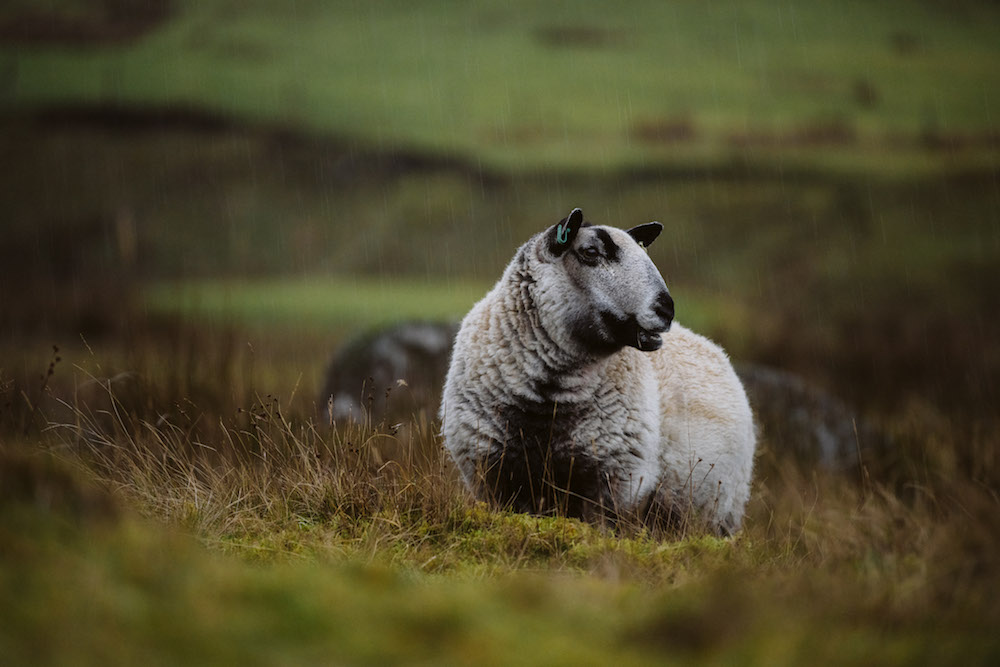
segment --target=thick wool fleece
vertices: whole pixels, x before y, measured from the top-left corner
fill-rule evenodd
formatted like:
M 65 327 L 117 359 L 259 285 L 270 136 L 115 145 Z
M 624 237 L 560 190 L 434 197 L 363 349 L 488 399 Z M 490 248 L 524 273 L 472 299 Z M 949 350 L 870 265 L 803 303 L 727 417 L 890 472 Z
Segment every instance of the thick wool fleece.
M 539 234 L 520 248 L 496 285 L 465 317 L 458 333 L 440 409 L 445 444 L 469 486 L 479 497 L 510 505 L 519 511 L 542 512 L 556 509 L 585 518 L 662 510 L 675 518 L 691 511 L 721 534 L 739 529 L 751 481 L 755 439 L 751 412 L 742 386 L 724 352 L 708 340 L 677 325 L 664 335 L 662 349 L 648 353 L 626 346 L 610 354 L 590 352 L 573 335 L 566 312 L 588 308 L 553 277 L 564 265 L 545 256 L 545 237 Z

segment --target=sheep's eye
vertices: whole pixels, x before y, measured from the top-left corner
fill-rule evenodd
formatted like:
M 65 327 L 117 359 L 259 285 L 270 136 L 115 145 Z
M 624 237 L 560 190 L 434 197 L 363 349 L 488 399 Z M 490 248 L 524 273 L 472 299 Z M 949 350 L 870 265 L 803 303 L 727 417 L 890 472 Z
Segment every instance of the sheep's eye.
M 600 251 L 595 247 L 590 246 L 581 248 L 580 253 L 584 259 L 592 261 L 597 259 L 600 255 Z

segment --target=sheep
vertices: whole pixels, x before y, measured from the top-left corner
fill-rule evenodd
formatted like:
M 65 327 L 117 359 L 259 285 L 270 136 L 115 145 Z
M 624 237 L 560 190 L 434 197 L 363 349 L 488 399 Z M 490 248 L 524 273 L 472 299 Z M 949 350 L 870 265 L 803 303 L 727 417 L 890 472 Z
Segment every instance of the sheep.
M 397 421 L 438 409 L 459 323 L 450 321 L 405 320 L 358 334 L 335 351 L 327 365 L 322 389 L 315 399 L 324 419 L 366 421 L 375 424 L 390 418 Z M 837 474 L 854 474 L 862 464 L 869 466 L 889 459 L 892 446 L 889 435 L 842 399 L 792 372 L 759 364 L 745 362 L 734 366 L 751 402 L 759 441 L 767 440 L 774 456 L 813 469 L 820 469 Z M 392 400 L 380 400 L 387 390 L 392 390 Z
M 464 318 L 457 334 L 439 413 L 445 446 L 474 495 L 522 512 L 541 513 L 555 511 L 590 520 L 635 516 L 646 521 L 699 521 L 720 535 L 739 531 L 750 487 L 756 438 L 752 413 L 742 385 L 722 348 L 674 322 L 674 303 L 662 277 L 644 249 L 662 232 L 662 224 L 653 221 L 627 230 L 585 223 L 579 208 L 566 218 L 533 237 L 518 249 L 496 285 Z

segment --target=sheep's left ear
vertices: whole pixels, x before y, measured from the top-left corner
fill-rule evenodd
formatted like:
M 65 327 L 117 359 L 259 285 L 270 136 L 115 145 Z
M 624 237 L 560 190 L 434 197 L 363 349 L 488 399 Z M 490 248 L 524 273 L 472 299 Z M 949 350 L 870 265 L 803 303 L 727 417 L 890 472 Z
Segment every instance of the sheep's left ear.
M 635 239 L 639 245 L 645 248 L 652 244 L 659 235 L 663 229 L 663 225 L 658 222 L 655 221 L 647 223 L 628 229 L 627 233 Z
M 580 208 L 574 208 L 568 216 L 550 229 L 548 235 L 548 245 L 550 252 L 557 256 L 561 255 L 571 246 L 574 239 L 583 223 L 583 214 Z

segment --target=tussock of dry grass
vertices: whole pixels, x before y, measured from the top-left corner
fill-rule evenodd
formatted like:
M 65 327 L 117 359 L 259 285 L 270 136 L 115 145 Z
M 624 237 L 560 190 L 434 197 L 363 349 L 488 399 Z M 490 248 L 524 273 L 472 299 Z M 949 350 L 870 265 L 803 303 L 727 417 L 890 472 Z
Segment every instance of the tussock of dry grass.
M 557 517 L 528 517 L 477 504 L 470 498 L 442 449 L 434 424 L 421 415 L 399 424 L 328 424 L 284 411 L 276 397 L 257 397 L 251 407 L 228 415 L 204 411 L 184 424 L 166 413 L 155 418 L 123 403 L 108 383 L 97 406 L 63 403 L 72 421 L 50 424 L 45 432 L 53 446 L 78 458 L 147 514 L 185 527 L 208 541 L 234 551 L 248 550 L 269 561 L 305 553 L 368 559 L 442 571 L 469 566 L 506 569 L 543 566 L 589 570 L 607 569 L 609 559 L 625 569 L 636 568 L 655 579 L 675 577 L 672 544 L 712 544 L 742 567 L 778 572 L 789 567 L 852 571 L 863 582 L 892 574 L 909 600 L 950 594 L 947 584 L 989 568 L 1000 522 L 997 518 L 996 467 L 988 455 L 997 441 L 982 430 L 979 439 L 953 443 L 951 421 L 940 415 L 908 415 L 896 424 L 901 467 L 874 480 L 867 469 L 845 477 L 805 470 L 764 444 L 757 466 L 757 481 L 743 534 L 729 542 L 703 538 L 690 526 L 667 535 L 631 522 L 613 527 L 590 525 Z M 967 467 L 960 445 L 984 454 Z
M 448 516 L 456 504 L 464 502 L 460 484 L 439 451 L 432 424 L 423 418 L 394 426 L 351 423 L 342 426 L 286 417 L 276 397 L 258 397 L 250 408 L 227 416 L 201 412 L 195 423 L 181 426 L 169 415 L 160 415 L 155 422 L 128 409 L 107 385 L 100 409 L 62 403 L 73 422 L 51 423 L 47 427 L 64 449 L 75 452 L 82 460 L 150 514 L 171 522 L 180 522 L 202 534 L 227 535 L 257 521 L 305 523 L 418 513 L 437 521 Z

